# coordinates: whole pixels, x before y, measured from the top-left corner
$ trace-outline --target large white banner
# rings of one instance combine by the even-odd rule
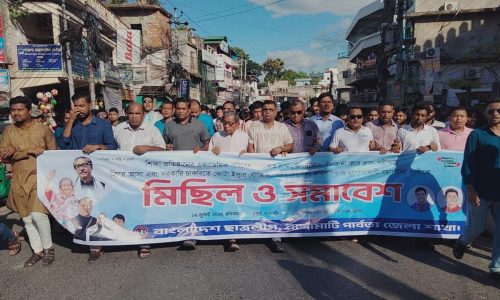
[[[124,64],[140,64],[141,46],[141,30],[123,29],[117,29],[117,63]]]

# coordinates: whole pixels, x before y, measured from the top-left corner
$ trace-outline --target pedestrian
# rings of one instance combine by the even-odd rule
[[[339,118],[333,115],[334,107],[333,97],[331,93],[327,92],[320,94],[318,98],[319,110],[318,114],[310,118],[311,121],[315,122],[319,129],[320,135],[323,141],[323,145],[322,150],[327,151],[332,139],[333,135],[337,129],[344,127],[344,122]]]
[[[211,138],[215,134],[215,129],[213,123],[213,118],[209,115],[201,112],[201,105],[199,101],[197,100],[192,99],[191,101],[190,99],[190,105],[191,117],[198,119],[207,129],[208,132]]]
[[[428,116],[426,123],[426,125],[433,127],[438,130],[442,129],[446,127],[446,124],[436,119],[438,114],[436,106],[433,104],[427,104]]]
[[[11,256],[15,256],[16,255],[20,252],[21,248],[21,244],[19,239],[19,235],[16,230],[11,229],[6,225],[4,223],[0,222],[0,240],[3,240],[7,241],[9,255]]]
[[[190,101],[186,99],[178,99],[175,103],[175,118],[165,124],[165,130],[163,134],[163,137],[166,143],[167,150],[185,150],[196,151],[200,150],[207,151],[210,138],[208,131],[204,125],[204,124],[195,118],[191,117],[190,106]]]
[[[263,118],[261,121],[255,122],[250,126],[248,134],[249,135],[248,152],[251,153],[267,153],[274,157],[280,154],[284,155],[293,152],[293,139],[286,125],[275,120],[277,113],[277,107],[275,102],[271,100],[267,100],[263,102]],[[284,251],[281,238],[272,238],[272,251],[280,253]]]
[[[0,147],[0,155],[2,159],[12,162],[12,182],[7,205],[10,209],[18,213],[23,220],[33,254],[24,264],[25,268],[32,266],[41,260],[44,266],[52,264],[55,259],[54,247],[52,242],[50,222],[48,216],[48,212],[38,198],[37,193],[36,158],[46,150],[56,150],[57,146],[55,138],[49,127],[43,124],[32,121],[31,116],[32,101],[24,96],[20,96],[10,99],[10,113],[14,124],[8,126],[3,132]]]
[[[246,153],[248,144],[248,135],[246,132],[239,130],[239,117],[237,113],[229,111],[224,113],[223,120],[224,130],[216,133],[211,139],[209,145],[209,151],[212,151],[215,155],[219,155],[222,152],[238,153],[240,156],[245,153]],[[240,248],[235,238],[228,241],[227,250],[232,252],[240,250]]]
[[[215,110],[216,114],[216,116],[214,118],[214,126],[216,131],[223,130],[223,128],[218,128],[217,126],[219,121],[222,122],[223,114],[224,113],[223,106],[217,106]]]
[[[424,153],[431,150],[436,151],[440,149],[439,137],[436,129],[425,124],[429,114],[428,107],[419,104],[414,107],[411,118],[411,123],[400,128],[397,133],[397,146],[403,151],[416,151],[420,153]]]
[[[365,117],[365,123],[367,123],[375,120],[378,119],[379,115],[378,109],[374,107],[370,107],[372,108],[369,108]]]
[[[245,122],[244,127],[247,133],[250,127],[253,122],[260,121],[262,118],[262,101],[254,101],[249,107],[251,115],[251,119]]]
[[[170,121],[165,124],[165,130],[163,134],[163,137],[166,144],[166,149],[175,151],[182,150],[189,150],[195,152],[200,151],[207,151],[210,138],[207,128],[197,119],[192,117],[190,109],[191,101],[182,98],[175,101],[175,116],[174,120]],[[196,240],[187,240],[182,242],[182,248],[186,250],[195,250],[196,246]]]
[[[486,116],[488,124],[484,127],[473,130],[468,137],[464,153],[464,159],[462,167],[462,172],[463,182],[467,187],[469,203],[465,230],[458,239],[453,250],[453,255],[458,259],[462,258],[466,248],[477,236],[483,232],[488,215],[491,210],[495,226],[492,256],[489,266],[490,273],[497,279],[500,279],[500,189],[499,181],[500,175],[500,98],[488,104],[486,111]]]
[[[293,139],[294,148],[293,152],[296,153],[307,152],[311,155],[314,155],[317,151],[321,151],[323,142],[321,139],[317,125],[312,121],[304,118],[305,112],[305,104],[300,100],[295,99],[290,102],[290,118],[285,123]]]
[[[108,110],[108,120],[111,124],[113,131],[119,123],[119,112],[117,108],[113,107]]]
[[[236,112],[236,105],[234,101],[225,101],[223,105],[223,112],[229,111]],[[223,119],[221,118],[217,120],[216,125],[216,131],[220,131],[224,130],[223,125]],[[244,127],[244,123],[243,120],[240,119],[239,124],[240,122],[240,130],[245,131]]]
[[[472,129],[466,127],[466,123],[468,118],[467,114],[467,110],[463,107],[453,107],[449,119],[449,125],[442,129],[438,131],[439,138],[442,149],[447,150],[464,151],[466,142],[469,135],[472,131]]]
[[[390,152],[399,152],[398,145],[396,141],[396,136],[398,128],[397,122],[393,121],[394,112],[395,112],[393,103],[389,101],[383,101],[379,103],[378,112],[378,118],[369,122],[364,125],[372,131],[375,144],[375,150],[380,151],[381,155]]]
[[[156,102],[153,96],[144,96],[142,100],[143,106],[144,104],[145,113],[144,122],[153,125],[159,120],[163,118],[161,114],[160,113],[156,111]]]
[[[399,108],[395,110],[395,111],[393,119],[399,127],[403,126],[407,124],[407,119],[408,117],[406,111],[400,108]]]
[[[315,116],[315,115],[319,114],[320,109],[319,108],[319,102],[317,97],[314,97],[309,100],[310,105],[309,110],[310,115],[309,117]]]
[[[62,140],[62,137],[65,125],[68,121],[70,117],[70,111],[68,110],[67,109],[64,113],[63,119],[62,122],[59,122],[60,125],[54,129],[54,134],[59,149],[64,149],[64,144]]]
[[[174,110],[174,105],[172,101],[168,99],[164,99],[166,100],[163,100],[161,105],[160,107],[160,111],[163,118],[162,119],[157,121],[154,125],[160,132],[163,136],[163,134],[165,128],[165,124],[170,121],[173,120],[174,114],[175,108]]]
[[[290,101],[283,101],[285,102],[281,102],[280,106],[280,110],[282,117],[281,123],[282,122],[284,122],[289,119],[290,115],[290,109],[291,105]]]
[[[332,141],[329,146],[329,150],[335,154],[338,154],[342,152],[369,152],[375,148],[375,144],[373,140],[373,135],[370,129],[364,126],[363,125],[363,113],[362,108],[354,106],[356,107],[350,107],[348,111],[348,120],[345,126],[335,131]]]
[[[99,109],[96,113],[95,116],[101,119],[108,120],[108,115],[107,111],[103,109]]]
[[[70,118],[66,124],[63,134],[63,141],[66,145],[65,149],[72,150],[82,150],[83,153],[88,154],[92,153],[98,150],[117,150],[117,145],[113,134],[113,130],[110,123],[105,120],[100,119],[94,116],[90,112],[90,104],[91,102],[89,94],[81,94],[79,93],[72,96],[73,108],[70,113]],[[94,263],[103,255],[102,247],[98,246],[91,246],[88,259],[88,263]],[[77,171],[79,165],[83,168],[93,167],[88,162],[86,163],[78,164],[74,166]]]
[[[166,149],[166,145],[161,134],[157,128],[144,122],[144,106],[136,102],[135,102],[129,105],[127,109],[127,115],[128,121],[118,125],[114,132],[114,136],[119,150],[131,151],[137,155],[141,155],[147,152],[154,151],[163,151]],[[138,254],[140,258],[148,258],[151,252],[151,247],[148,245],[144,245],[140,247]]]

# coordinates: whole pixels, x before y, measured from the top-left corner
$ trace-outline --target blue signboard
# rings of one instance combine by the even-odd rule
[[[17,48],[18,62],[19,70],[28,71],[57,71],[62,70],[62,49],[61,45],[47,44],[32,44],[30,45],[18,45]]]
[[[183,98],[189,99],[189,81],[187,80],[180,80],[180,91],[179,95],[182,99]]]
[[[73,74],[79,75],[85,78],[89,78],[89,62],[88,57],[84,54],[76,52],[72,52],[71,54],[72,64],[72,68]],[[98,69],[94,69],[94,78],[99,79],[100,79],[100,73]]]

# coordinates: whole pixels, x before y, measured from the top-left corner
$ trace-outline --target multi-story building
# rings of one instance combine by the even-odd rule
[[[373,102],[377,101],[379,92],[385,84],[379,78],[382,72],[380,67],[381,59],[384,54],[384,48],[382,42],[382,35],[381,24],[385,18],[384,1],[376,0],[358,11],[348,29],[346,35],[349,51],[347,60],[357,66],[350,71],[342,75],[348,75],[344,79],[346,85],[354,88],[350,96],[350,101],[361,106],[372,106]]]
[[[97,58],[100,62],[94,66],[94,76],[90,76],[88,57],[96,54],[95,49],[90,48],[83,38],[80,49],[72,49],[70,56],[72,64],[74,87],[75,91],[91,91],[95,90],[98,97],[102,97],[103,89],[107,86],[113,86],[115,99],[119,94],[121,86],[114,67],[116,59],[116,35],[117,29],[127,29],[126,25],[104,5],[99,0],[65,0],[65,11],[61,5],[61,1],[24,1],[19,4],[4,1],[0,11],[3,22],[3,33],[6,38],[4,53],[10,74],[10,96],[25,95],[34,99],[36,93],[48,91],[55,88],[59,91],[57,108],[61,110],[69,106],[70,94],[65,56],[63,51],[65,47],[61,43],[61,34],[71,38],[84,27],[89,31],[97,32],[94,38],[100,42]],[[64,32],[65,25],[63,14],[66,14],[67,26],[68,30]]]
[[[341,103],[346,103],[350,102],[351,98],[351,94],[353,87],[346,85],[345,80],[346,78],[350,77],[351,73],[355,70],[356,65],[351,63],[348,58],[347,53],[339,53],[337,59],[337,66],[338,72],[337,77],[336,96],[340,104]]]
[[[500,80],[500,0],[469,1],[465,0],[445,1],[413,0],[404,2],[406,22],[405,38],[410,41],[407,54],[405,81],[412,84],[406,84],[405,91],[409,99],[433,101],[438,104],[459,105],[475,105],[500,96],[499,86]],[[412,76],[418,78],[418,82],[411,81]]]
[[[107,4],[107,7],[132,29],[140,31],[140,43],[133,46],[140,48],[141,57],[139,62],[134,64],[130,63],[119,64],[122,74],[122,81],[126,84],[130,85],[136,95],[142,96],[145,95],[155,95],[167,93],[171,89],[176,90],[167,79],[168,63],[171,56],[171,34],[170,25],[171,15],[159,5],[150,4],[148,1],[140,0],[135,3],[115,4]]]

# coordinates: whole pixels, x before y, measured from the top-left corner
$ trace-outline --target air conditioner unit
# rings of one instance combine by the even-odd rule
[[[459,10],[459,6],[458,2],[445,2],[444,7],[444,11],[449,12],[457,11]]]
[[[475,79],[480,79],[481,71],[479,68],[470,68],[465,70],[465,75],[466,79],[472,80]]]
[[[434,48],[430,48],[425,51],[425,57],[428,58],[439,58],[440,56],[440,48],[436,48],[438,47]]]

